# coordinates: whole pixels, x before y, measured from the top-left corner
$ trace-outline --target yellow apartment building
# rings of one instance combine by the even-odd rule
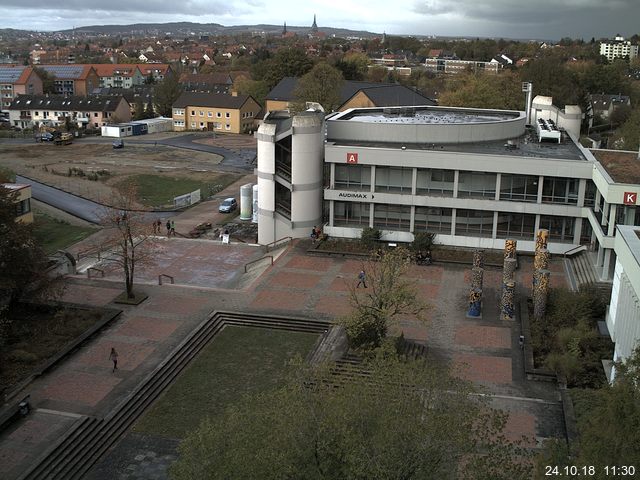
[[[250,133],[257,128],[254,124],[256,118],[261,110],[260,106],[251,96],[234,94],[230,95],[193,92],[183,92],[173,105],[172,112],[174,131],[196,130],[213,131],[225,133]]]

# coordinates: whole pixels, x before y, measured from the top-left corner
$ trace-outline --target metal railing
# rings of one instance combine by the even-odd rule
[[[274,263],[274,257],[271,255],[267,255],[256,260],[249,262],[248,263],[244,265],[244,273],[247,273],[247,268],[248,266],[258,262],[267,258],[269,258],[272,266]]]
[[[279,239],[269,243],[265,245],[265,253],[267,253],[270,251],[270,247],[275,247],[281,242],[285,241],[289,242],[293,240],[294,239],[290,236],[286,236],[288,237],[283,237]]]
[[[161,274],[159,275],[158,276],[158,283],[159,285],[163,285],[163,280],[162,282],[163,277],[169,278],[170,284],[175,284],[174,277],[167,274]]]
[[[579,246],[571,248],[572,249],[568,250],[563,253],[563,258],[564,258],[580,251],[587,250],[587,247],[584,245],[579,245]]]

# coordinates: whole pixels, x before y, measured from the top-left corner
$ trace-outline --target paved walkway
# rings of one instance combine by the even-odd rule
[[[104,416],[175,348],[178,343],[214,310],[241,310],[292,315],[311,318],[333,318],[349,310],[349,289],[363,265],[359,260],[310,256],[305,253],[309,241],[303,240],[286,249],[273,266],[266,266],[261,275],[238,273],[239,263],[224,267],[226,259],[234,255],[244,255],[253,247],[229,245],[207,250],[208,265],[216,265],[239,276],[240,291],[203,284],[201,272],[195,271],[185,286],[139,285],[150,297],[139,306],[123,306],[123,313],[115,323],[81,348],[54,370],[30,384],[25,390],[31,393],[35,412],[0,434],[0,478],[14,479],[48,446],[74,423],[78,415]],[[409,273],[422,298],[432,306],[427,315],[427,326],[410,317],[401,319],[398,328],[410,339],[428,344],[431,356],[449,361],[461,376],[480,385],[492,405],[508,412],[507,434],[512,438],[526,437],[527,444],[534,445],[543,438],[563,435],[563,418],[557,390],[553,385],[525,381],[523,372],[522,353],[516,344],[520,330],[517,323],[501,321],[498,316],[499,270],[488,269],[485,274],[485,299],[482,319],[469,319],[465,317],[470,266],[437,265],[412,267]],[[88,478],[166,478],[166,467],[175,457],[175,440],[143,438],[130,432],[94,469]],[[122,289],[121,283],[105,280],[90,280],[76,278],[71,280],[63,300],[99,306],[109,305]],[[176,262],[186,261],[191,248],[198,248],[202,241],[170,239]],[[525,258],[516,278],[523,288],[530,283],[530,262]],[[108,357],[112,346],[120,353],[119,369],[113,374]],[[564,282],[561,264],[552,263],[553,285]]]

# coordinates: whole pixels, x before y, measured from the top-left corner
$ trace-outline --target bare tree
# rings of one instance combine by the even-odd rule
[[[133,287],[136,268],[148,264],[158,248],[153,238],[153,225],[144,212],[137,210],[135,186],[129,185],[122,192],[116,193],[112,201],[113,208],[105,208],[100,217],[100,222],[105,228],[106,235],[100,246],[101,250],[109,250],[108,262],[116,265],[122,269],[124,277],[126,294],[129,299],[135,298]]]

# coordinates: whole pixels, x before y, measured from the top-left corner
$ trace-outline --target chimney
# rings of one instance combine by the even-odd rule
[[[238,92],[234,90],[232,91],[231,92],[231,96],[236,97],[238,96]]]

